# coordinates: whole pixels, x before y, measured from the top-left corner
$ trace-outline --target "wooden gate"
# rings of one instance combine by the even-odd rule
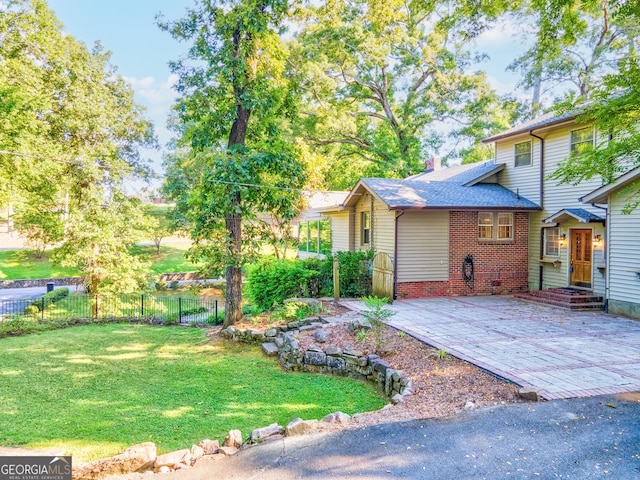
[[[387,253],[379,253],[375,255],[373,262],[372,289],[374,295],[378,297],[386,297],[391,304],[393,300],[394,286],[394,269],[393,262]]]

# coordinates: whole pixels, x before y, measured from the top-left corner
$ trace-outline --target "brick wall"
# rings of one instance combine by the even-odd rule
[[[399,283],[397,287],[397,298],[418,298],[438,296],[506,294],[527,291],[528,287],[528,213],[514,212],[514,239],[509,241],[478,241],[477,211],[451,211],[449,215],[449,280]],[[474,280],[468,283],[463,280],[462,269],[463,261],[468,254],[473,255],[474,271]]]

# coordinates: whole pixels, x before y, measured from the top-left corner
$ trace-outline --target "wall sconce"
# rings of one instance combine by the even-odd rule
[[[559,236],[559,247],[565,247],[566,245],[566,233],[565,235],[564,233]]]
[[[602,240],[602,236],[598,234],[594,237],[593,238],[593,246],[595,247],[599,247],[601,244]]]

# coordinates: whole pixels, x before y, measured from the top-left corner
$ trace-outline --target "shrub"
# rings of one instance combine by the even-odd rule
[[[256,308],[263,311],[268,310],[281,303],[287,298],[296,297],[309,297],[312,292],[310,285],[319,281],[313,278],[319,275],[318,271],[308,268],[304,260],[278,260],[272,257],[264,257],[249,269],[247,292]]]
[[[158,291],[166,291],[167,289],[167,282],[161,280],[157,280],[154,285],[155,285],[155,289]]]
[[[69,289],[66,287],[62,287],[64,288],[55,289],[39,298],[34,300],[31,305],[38,308],[38,311],[44,310],[46,308],[50,305],[58,302],[69,296]]]
[[[174,290],[179,288],[179,281],[175,280],[174,280],[170,282],[168,286],[169,289],[173,289]]]
[[[35,315],[39,314],[41,310],[40,310],[39,306],[33,304],[26,307],[25,306],[24,313],[26,315]]]
[[[384,337],[384,326],[387,320],[396,313],[384,307],[388,302],[388,298],[381,298],[373,296],[364,297],[363,299],[366,309],[363,314],[370,323],[372,328],[370,333],[372,338],[372,342],[376,353],[380,353],[385,349],[386,345]]]
[[[290,321],[303,319],[311,315],[319,313],[319,309],[304,302],[288,301],[273,310],[271,314],[270,319],[273,323],[282,320]]]
[[[371,249],[366,251],[348,252],[335,252],[339,263],[340,285],[340,293],[341,297],[354,298],[359,298],[371,295],[372,279],[372,274],[371,269],[374,253]],[[333,290],[332,271],[332,266],[333,258],[329,257],[327,260],[330,264],[331,269],[330,278],[330,289]]]

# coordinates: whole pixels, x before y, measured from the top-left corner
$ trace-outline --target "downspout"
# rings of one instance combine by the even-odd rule
[[[539,178],[539,205],[543,209],[544,201],[544,138],[536,135],[530,129],[529,135],[540,140],[540,164],[539,171],[540,169]],[[539,259],[544,258],[544,229],[540,228],[540,244]],[[543,277],[544,269],[543,264],[539,263],[539,290],[543,290]]]
[[[394,269],[393,292],[393,300],[397,299],[397,283],[398,261],[398,224],[399,226],[398,219],[406,212],[401,211],[396,214],[395,218],[394,241]]]

